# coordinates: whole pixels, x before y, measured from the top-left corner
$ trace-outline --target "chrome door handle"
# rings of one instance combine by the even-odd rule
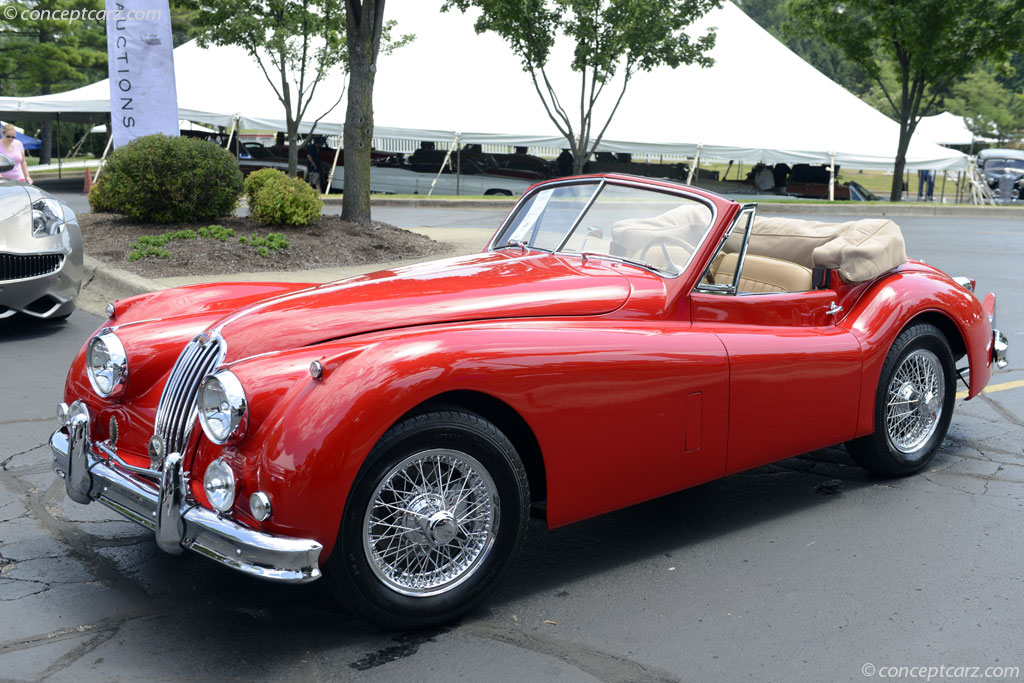
[[[843,307],[838,305],[833,301],[830,305],[829,309],[826,311],[826,315],[833,316],[843,311]]]

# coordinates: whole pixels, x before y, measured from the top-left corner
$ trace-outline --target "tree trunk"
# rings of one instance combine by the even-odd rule
[[[42,165],[51,163],[52,157],[53,123],[51,120],[44,120],[42,124],[40,136],[41,137],[40,156],[39,164]]]
[[[298,123],[294,121],[289,112],[286,122],[287,131],[288,153],[288,176],[295,177],[297,173],[298,159]]]
[[[584,140],[581,140],[581,145],[577,148],[576,146],[570,147],[573,154],[573,175],[579,175],[584,172],[584,168],[588,160],[589,156],[584,150],[586,150],[588,141]]]
[[[376,70],[376,62],[383,22],[384,0],[348,0],[346,7],[347,42],[349,61],[348,99],[343,139],[344,161],[343,219],[365,225],[371,223],[370,186],[371,158],[371,145],[374,126],[372,96]]]

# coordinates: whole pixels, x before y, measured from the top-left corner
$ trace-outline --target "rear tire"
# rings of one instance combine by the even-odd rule
[[[948,342],[940,330],[931,324],[918,324],[905,329],[897,338],[887,356],[881,372],[875,403],[875,430],[872,434],[847,442],[846,446],[855,462],[874,474],[885,477],[905,476],[918,472],[930,463],[946,435],[955,404],[955,372],[953,355]]]
[[[455,410],[438,410],[409,417],[391,428],[375,446],[352,487],[334,549],[325,567],[325,580],[338,599],[358,616],[392,629],[419,629],[452,621],[479,603],[506,576],[519,552],[528,521],[529,493],[526,473],[512,443],[494,425],[473,413]]]

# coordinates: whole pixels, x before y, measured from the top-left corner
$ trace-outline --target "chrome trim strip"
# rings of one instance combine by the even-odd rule
[[[119,470],[94,454],[88,436],[89,414],[84,405],[77,401],[71,407],[69,421],[51,435],[50,442],[55,471],[64,478],[69,495],[74,500],[85,503],[96,500],[130,520],[156,532],[159,547],[170,552],[191,550],[251,576],[289,583],[305,583],[321,577],[318,560],[323,546],[314,540],[280,536],[254,530],[196,505],[184,497],[185,479],[180,460],[172,454],[165,458],[161,488]]]

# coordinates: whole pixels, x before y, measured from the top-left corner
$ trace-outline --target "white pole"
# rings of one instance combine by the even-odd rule
[[[699,166],[700,159],[702,147],[702,143],[698,143],[694,163],[689,172],[686,183],[688,185],[692,184],[693,179]]]
[[[238,118],[238,113],[232,119],[232,123],[227,142],[226,148],[230,151],[230,147],[235,131],[236,125]]]
[[[113,135],[111,134],[108,138],[108,140],[103,153],[99,161],[99,165],[97,169],[96,173],[94,177],[94,182],[98,178],[103,167],[103,163],[105,159],[109,152],[112,145]]]
[[[835,181],[835,152],[829,152],[830,160],[830,165],[829,172],[830,176],[829,187],[829,200],[830,202],[834,201]]]
[[[456,133],[456,134],[452,144],[449,149],[440,167],[438,172],[432,182],[427,196],[431,196],[437,182],[445,167],[449,164],[452,151],[452,149],[458,145],[461,136],[461,132]]]
[[[333,181],[342,144],[343,137],[339,135],[338,143],[336,147],[335,153],[328,179],[327,188],[326,186],[325,194],[329,194],[331,190]]]

